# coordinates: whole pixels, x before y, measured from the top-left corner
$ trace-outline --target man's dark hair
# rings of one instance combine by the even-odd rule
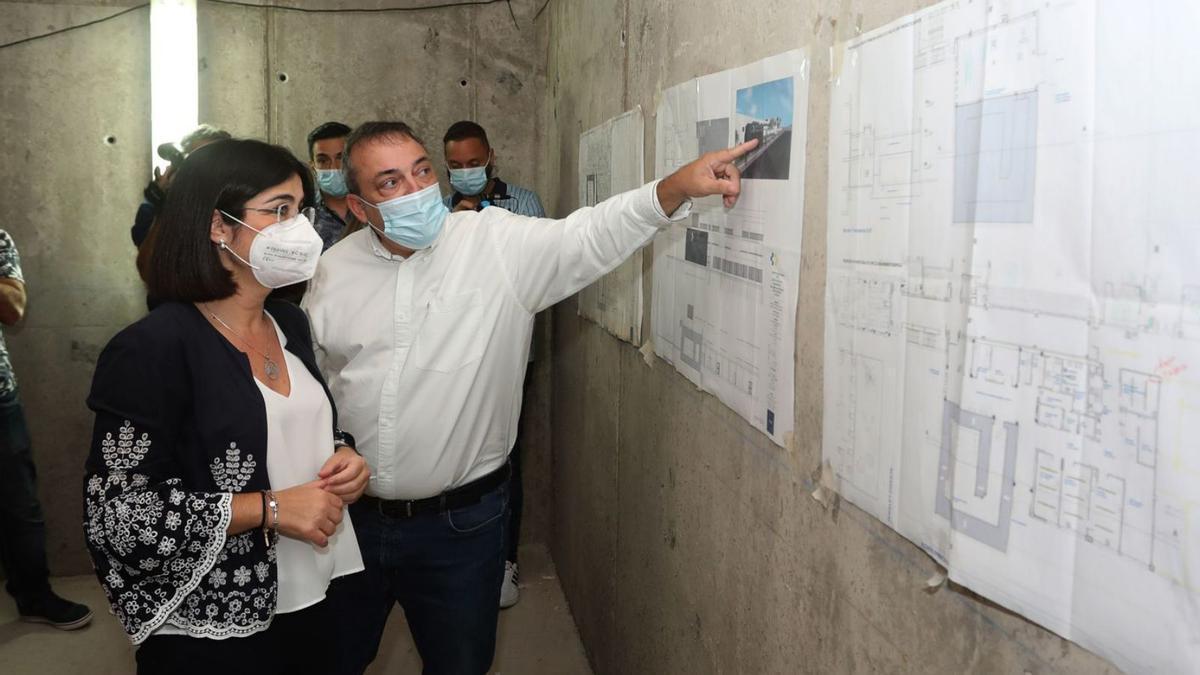
[[[343,172],[346,178],[347,187],[351,193],[359,194],[359,188],[355,169],[352,159],[353,148],[360,144],[382,139],[393,141],[410,140],[424,146],[422,141],[407,123],[396,121],[373,121],[363,123],[353,130],[347,139],[343,155]]]
[[[210,234],[214,211],[219,210],[244,221],[246,202],[263,191],[286,181],[294,175],[300,177],[304,192],[301,206],[313,206],[314,189],[309,169],[285,148],[255,140],[221,140],[201,147],[186,158],[173,177],[166,199],[139,256],[139,268],[149,295],[159,301],[204,302],[226,298],[234,294],[236,287],[232,273],[222,265],[218,247],[211,242]],[[236,227],[239,223],[221,215],[226,224]]]
[[[490,144],[486,132],[483,127],[474,122],[464,120],[452,124],[446,132],[443,138],[444,145],[452,141],[459,141],[471,138],[475,138],[480,140],[484,146],[490,149]]]
[[[310,132],[307,137],[307,149],[311,161],[314,157],[313,147],[316,141],[345,137],[349,135],[352,131],[350,127],[342,123],[334,121],[322,123]]]

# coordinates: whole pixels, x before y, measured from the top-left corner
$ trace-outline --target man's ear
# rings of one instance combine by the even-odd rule
[[[360,198],[356,195],[350,194],[347,199],[347,205],[358,221],[364,223],[369,223],[369,220],[367,216],[367,210]]]
[[[219,211],[214,209],[210,226],[210,239],[215,244],[228,243],[232,237],[232,229],[223,219]]]

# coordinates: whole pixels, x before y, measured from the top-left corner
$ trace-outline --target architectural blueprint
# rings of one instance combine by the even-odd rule
[[[759,146],[738,163],[743,176],[741,199],[733,209],[725,209],[719,197],[696,201],[690,220],[657,236],[654,247],[652,313],[654,351],[697,385],[713,394],[780,445],[786,445],[793,432],[795,327],[800,267],[808,79],[808,62],[804,51],[791,51],[746,66],[702,77],[665,90],[656,117],[656,175],[662,178],[701,154],[757,138]]]
[[[824,455],[844,496],[907,536],[947,567],[952,579],[1135,672],[1195,672],[1200,658],[1200,247],[1195,197],[1200,178],[1200,53],[1200,6],[1190,2],[990,1],[951,0],[839,45],[842,66],[831,89],[826,327]]]
[[[638,107],[581,134],[579,153],[579,198],[581,207],[593,206],[613,195],[640,187],[644,182],[644,158],[643,145],[644,123],[642,111]],[[579,296],[579,314],[601,325],[618,338],[640,346],[643,309],[642,277],[643,255],[640,249],[617,268],[581,292]]]

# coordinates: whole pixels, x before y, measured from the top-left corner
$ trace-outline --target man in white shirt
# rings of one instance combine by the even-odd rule
[[[462,120],[451,125],[443,136],[443,147],[452,194],[444,200],[450,211],[469,210],[481,211],[490,206],[496,206],[520,215],[543,219],[546,215],[539,196],[532,190],[503,181],[497,173],[497,159],[484,128],[474,121]],[[522,437],[519,430],[530,411],[525,410],[517,423],[518,431],[508,457],[511,474],[509,485],[509,514],[506,526],[508,538],[505,568],[499,602],[501,610],[511,607],[519,601],[518,570],[519,537],[524,501],[522,479]],[[532,367],[534,351],[531,347],[524,381],[527,388]]]
[[[354,435],[373,472],[367,495],[350,510],[367,570],[358,584],[346,584],[337,595],[345,672],[361,672],[374,657],[387,617],[396,601],[402,605],[427,673],[486,673],[492,661],[506,541],[508,455],[517,431],[522,385],[534,315],[597,280],[650,240],[658,229],[688,216],[691,198],[720,194],[731,208],[740,192],[740,177],[732,162],[756,144],[708,154],[664,179],[556,220],[537,221],[497,208],[449,213],[440,195],[437,172],[424,146],[408,126],[397,121],[363,123],[348,139],[343,160],[353,215],[368,225],[325,254],[305,298],[317,353],[338,406],[340,425]]]

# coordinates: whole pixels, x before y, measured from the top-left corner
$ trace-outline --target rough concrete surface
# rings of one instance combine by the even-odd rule
[[[929,2],[750,0],[734,3],[705,0],[553,0],[538,24],[546,57],[545,131],[539,184],[558,216],[576,203],[578,133],[640,103],[646,113],[646,175],[653,175],[654,115],[661,90],[686,79],[743,64],[793,48],[808,47],[812,62],[808,118],[803,252],[796,346],[796,438],[791,449],[780,449],[727,408],[658,359],[649,368],[638,352],[577,315],[572,300],[555,309],[552,419],[555,516],[552,550],[590,659],[597,673],[993,672],[1100,673],[1116,670],[1103,660],[1012,613],[959,589],[922,590],[937,567],[919,548],[845,502],[827,511],[810,496],[812,472],[820,463],[830,44],[923,7]]]
[[[149,109],[148,12],[144,8],[94,27],[0,50],[0,171],[0,200],[8,206],[1,226],[12,235],[20,251],[29,300],[26,319],[17,329],[4,329],[26,409],[49,529],[48,546],[55,573],[82,573],[92,570],[82,542],[82,466],[91,437],[91,417],[83,406],[97,355],[110,336],[144,310],[144,297],[136,276],[129,230],[149,172]],[[7,42],[105,16],[122,8],[8,3],[1,6],[0,42]]]

